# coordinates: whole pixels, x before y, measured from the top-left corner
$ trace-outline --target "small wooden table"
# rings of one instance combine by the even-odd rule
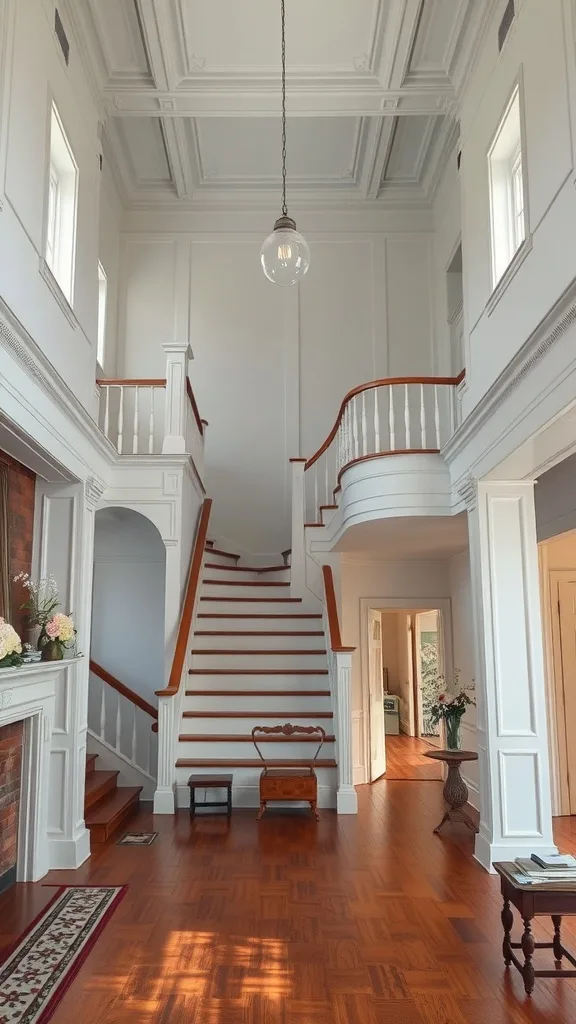
[[[213,775],[191,775],[188,781],[188,785],[190,789],[190,816],[194,815],[197,807],[227,807],[227,815],[230,816],[232,811],[232,791],[233,775],[229,774],[215,774]],[[227,799],[224,801],[205,801],[200,803],[196,803],[195,792],[197,788],[210,789],[227,789]]]
[[[475,833],[479,831],[474,821],[463,809],[467,802],[469,794],[468,789],[460,773],[460,763],[467,761],[473,761],[479,759],[476,752],[461,750],[433,750],[425,753],[428,758],[444,762],[447,766],[448,772],[443,791],[444,798],[449,807],[439,825],[434,829],[434,833],[438,833],[447,822],[457,822],[465,824],[469,829]]]
[[[557,977],[576,978],[576,970],[565,970],[561,967],[563,956],[576,969],[576,959],[561,943],[561,930],[562,916],[576,915],[576,888],[566,888],[561,881],[553,886],[549,883],[545,887],[534,885],[522,885],[514,879],[513,874],[517,869],[513,863],[501,862],[493,865],[501,880],[501,891],[503,899],[503,908],[501,916],[504,933],[502,951],[506,966],[513,964],[522,975],[526,993],[530,995],[534,987],[534,979],[538,977]],[[550,916],[555,928],[552,942],[535,942],[531,929],[531,920],[536,916]],[[533,965],[533,956],[535,949],[553,949],[555,968],[548,970],[536,970]],[[518,909],[524,924],[524,931],[520,943],[510,941],[514,919],[511,904]],[[514,953],[514,949],[521,949],[524,956],[523,964]]]

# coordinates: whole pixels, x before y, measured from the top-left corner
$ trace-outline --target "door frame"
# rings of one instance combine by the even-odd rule
[[[357,765],[355,770],[359,777],[355,783],[369,783],[370,770],[369,765],[370,749],[370,712],[368,670],[368,639],[369,609],[382,610],[395,610],[402,612],[428,611],[438,609],[442,614],[444,641],[445,673],[448,678],[453,674],[453,638],[451,598],[388,597],[370,597],[360,598],[360,656],[361,674],[362,720],[360,732],[362,739],[362,765]]]
[[[565,714],[561,649],[560,624],[558,610],[559,593],[558,584],[576,579],[576,569],[548,569],[547,543],[541,543],[539,547],[542,600],[542,616],[545,674],[547,698],[549,755],[551,773],[552,805],[552,816],[570,816],[570,798],[568,784],[567,738],[565,726]]]

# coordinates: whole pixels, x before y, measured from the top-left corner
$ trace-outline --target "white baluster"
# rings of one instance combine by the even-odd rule
[[[106,437],[109,437],[110,406],[110,396],[111,388],[108,386],[106,386],[105,391],[105,405],[104,428],[104,433]]]
[[[424,391],[424,384],[421,383],[420,388],[420,411],[421,433],[421,445],[422,449],[426,449],[426,423],[425,414]]]
[[[117,446],[119,454],[122,454],[123,446],[124,411],[124,387],[120,385],[119,411],[118,414],[118,441]]]
[[[106,704],[105,697],[106,689],[105,684],[103,680],[101,680],[101,697],[100,720],[100,738],[105,738],[106,710]]]
[[[115,748],[118,753],[120,751],[121,731],[121,715],[120,698],[120,694],[117,694],[117,701],[116,724],[116,735]]]
[[[135,393],[134,404],[133,439],[133,454],[138,454],[139,413],[139,388],[137,385],[134,390]]]
[[[366,391],[362,391],[361,427],[362,433],[362,455],[365,456],[368,454],[367,425],[366,406]]]
[[[404,384],[405,394],[404,412],[405,428],[405,448],[410,450],[411,446],[410,421],[409,393],[408,388],[408,384]]]
[[[379,403],[378,401],[379,391],[378,387],[373,389],[374,399],[374,436],[375,438],[374,453],[380,453],[380,434],[379,411]]]
[[[154,452],[154,442],[155,420],[155,399],[156,389],[153,387],[150,388],[150,407],[149,430],[148,453],[153,454]]]
[[[136,765],[137,737],[137,727],[136,723],[137,711],[136,705],[133,704],[133,718],[132,741],[132,762]]]
[[[434,384],[434,404],[435,424],[436,446],[439,450],[441,446],[440,441],[440,419],[439,415],[438,392],[438,385]]]
[[[352,423],[353,445],[353,458],[356,459],[359,457],[359,442],[358,421],[356,401],[356,395],[352,400]]]
[[[311,520],[314,522],[319,521],[320,514],[319,509],[319,503],[318,474],[318,460],[314,466],[314,503],[313,516]]]
[[[393,386],[389,385],[388,387],[389,397],[389,419],[390,451],[395,451],[395,418],[394,409],[393,390]]]
[[[148,737],[147,747],[146,754],[146,761],[147,761],[145,770],[149,774],[151,774],[151,763],[152,761],[151,750],[153,742],[153,733],[151,728]]]
[[[343,456],[344,434],[344,418],[343,416],[339,423],[338,432],[337,462],[336,471],[336,476],[343,462]]]
[[[325,454],[325,503],[326,505],[330,504],[329,495],[329,465],[328,467],[330,448],[328,448]]]

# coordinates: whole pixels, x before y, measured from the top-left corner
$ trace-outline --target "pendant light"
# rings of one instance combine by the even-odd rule
[[[276,220],[273,233],[263,243],[260,254],[261,264],[265,275],[270,281],[283,287],[289,287],[297,283],[307,272],[310,262],[310,251],[306,240],[296,229],[296,223],[288,214],[286,199],[286,60],[285,37],[285,0],[281,0],[282,77],[282,215]]]

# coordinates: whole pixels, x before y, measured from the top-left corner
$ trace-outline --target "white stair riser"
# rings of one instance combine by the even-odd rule
[[[215,578],[209,576],[210,570],[207,570],[204,577],[204,581],[202,585],[202,596],[211,596],[224,599],[231,597],[238,597],[236,598],[249,597],[258,598],[264,602],[269,598],[279,598],[290,597],[289,586],[276,587],[267,585],[262,586],[250,585],[233,586],[228,583],[221,584],[215,583],[211,583],[210,579]]]
[[[307,692],[322,690],[329,691],[329,681],[327,676],[293,676],[279,675],[261,677],[238,675],[209,675],[202,674],[187,677],[186,689],[194,691],[234,691],[238,693],[248,690],[264,691],[265,696],[274,696],[275,691],[297,691],[305,701],[312,699],[306,696]],[[229,698],[223,697],[216,697],[217,702],[225,702]],[[303,704],[301,710],[306,710],[306,704]]]
[[[271,694],[264,696],[240,696],[228,697],[188,695],[184,697],[184,711],[218,711],[223,713],[237,711],[271,712],[282,711],[293,714],[331,710],[331,701],[329,697],[283,696]],[[213,729],[214,733],[219,731],[219,727]]]
[[[220,636],[216,635],[206,636],[197,635],[206,629],[201,619],[196,625],[197,632],[193,639],[193,649],[197,650],[203,648],[233,650],[276,649],[289,650],[296,649],[314,650],[326,648],[326,641],[323,633],[319,636],[297,636],[281,635],[253,636],[244,634],[237,636]],[[213,630],[215,625],[209,624],[208,629]]]
[[[276,582],[289,582],[289,575],[287,570],[280,570],[276,572],[267,572],[263,573],[251,571],[240,566],[236,569],[231,567],[232,563],[214,568],[214,563],[208,558],[204,564],[204,578],[211,578],[233,582],[263,582],[267,583]]]
[[[309,726],[320,725],[328,733],[333,733],[334,723],[332,718],[320,718],[316,716],[310,719],[297,718],[295,714],[284,708],[284,713],[275,714],[271,717],[262,717],[263,708],[257,708],[252,717],[232,718],[219,718],[182,717],[179,733],[210,735],[217,734],[234,735],[249,735],[255,726],[265,725],[270,727],[287,724]],[[251,757],[250,753],[245,753],[243,757]]]
[[[299,602],[291,602],[285,599],[288,595],[277,594],[273,595],[282,599],[277,602],[270,603],[263,595],[259,595],[260,599],[248,602],[230,600],[222,593],[217,594],[217,600],[203,601],[202,597],[211,595],[203,586],[198,610],[202,612],[223,614],[246,613],[265,615],[270,614],[287,614],[291,612],[305,611]],[[239,598],[251,596],[249,594],[237,593],[231,596]],[[212,588],[220,591],[226,588]],[[239,591],[244,588],[234,588]],[[279,620],[266,620],[270,622]],[[205,621],[200,618],[200,622]]]
[[[201,758],[212,757],[220,759],[228,758],[244,759],[258,757],[257,751],[251,742],[220,742],[186,741],[180,740],[178,746],[178,758]],[[317,748],[318,743],[308,743],[294,742],[284,743],[277,741],[263,743],[260,747],[265,758],[272,759],[292,758],[311,761]],[[327,758],[335,758],[334,742],[326,742],[322,748],[320,756]]]
[[[224,618],[218,618],[212,617],[219,611],[218,602],[202,602],[199,611],[210,618],[197,617],[195,629],[199,630],[224,631],[255,631],[269,633],[285,630],[290,631],[306,630],[313,631],[322,631],[322,619],[254,618],[240,618],[232,612]],[[241,614],[250,613],[251,607],[238,605],[235,611]],[[316,646],[324,646],[323,638],[315,637]],[[275,614],[276,608],[272,605],[268,607],[268,612]],[[252,638],[258,640],[258,647],[263,643],[263,638]],[[271,638],[266,637],[266,647]],[[292,611],[297,611],[297,606],[293,606]],[[271,646],[277,646],[275,642]]]
[[[193,767],[193,768],[177,768],[177,806],[181,808],[189,808],[190,794],[187,784],[190,774],[207,774],[222,773],[233,774],[233,785],[232,798],[233,808],[244,807],[258,808],[259,804],[259,790],[260,768]],[[336,807],[337,768],[318,768],[316,772],[318,783],[318,807]],[[210,789],[205,792],[200,788],[196,788],[196,800],[224,800],[226,796],[225,791]],[[224,808],[215,810],[216,814],[225,814],[227,810]],[[210,809],[206,811],[199,811],[198,815],[211,813]],[[306,806],[300,802],[295,805],[301,807]],[[272,807],[281,805],[271,803]]]
[[[285,654],[261,653],[221,654],[203,654],[199,650],[195,650],[189,667],[196,669],[255,669],[259,670],[276,669],[294,670],[299,669],[314,669],[319,671],[326,670],[327,666],[326,654]]]
[[[205,551],[204,563],[209,562],[212,564],[217,564],[226,567],[235,566],[237,563],[236,559],[223,555],[217,554],[208,549]]]

